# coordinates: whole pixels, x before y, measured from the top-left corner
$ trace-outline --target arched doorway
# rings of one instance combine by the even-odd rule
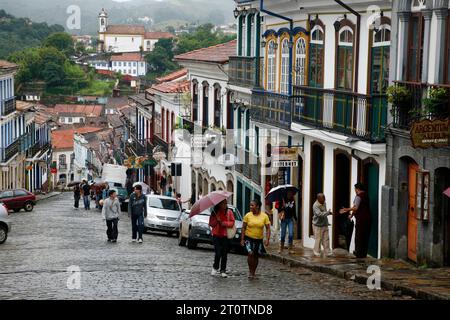
[[[341,208],[350,208],[351,180],[351,158],[349,154],[342,150],[336,149],[334,152],[334,171],[333,212],[338,213]],[[333,248],[341,248],[349,250],[353,230],[353,226],[346,215],[335,214],[333,217]]]
[[[313,229],[312,225],[313,215],[312,206],[316,200],[317,194],[324,191],[323,187],[324,181],[324,146],[317,142],[311,142],[311,164],[310,175],[311,173],[310,182],[310,203],[309,231],[309,236],[313,236]]]
[[[212,183],[210,186],[210,190],[211,192],[216,191],[216,187],[215,184]]]
[[[203,188],[202,186],[203,192],[203,194],[204,196],[208,194],[209,193],[208,186],[208,180],[205,178],[204,177],[203,184]]]
[[[233,195],[230,196],[230,203],[232,203],[234,205],[234,185],[232,181],[230,179],[228,182],[227,180],[227,185],[226,190],[229,192],[233,193]]]
[[[378,204],[379,194],[379,166],[377,162],[372,158],[368,158],[362,162],[362,170],[361,181],[364,185],[366,189],[366,192],[369,198],[369,204],[371,216],[371,228],[368,253],[373,257],[377,258],[378,254],[378,232],[379,210]]]
[[[410,260],[417,262],[417,251],[418,229],[418,220],[416,214],[416,206],[417,184],[417,172],[419,171],[419,167],[417,163],[412,160],[408,161],[408,198],[407,221],[407,255]]]
[[[434,238],[439,238],[439,234],[442,233],[443,239],[443,266],[450,266],[450,198],[443,193],[446,189],[450,187],[450,168],[439,168],[435,170],[434,177],[435,177],[434,194],[434,211]],[[442,225],[442,228],[439,226]]]
[[[202,183],[202,179],[203,179],[201,175],[202,174],[198,174],[197,179],[197,183],[196,187],[197,191],[197,198],[198,200],[198,196],[203,195],[205,195],[204,191],[203,193]]]

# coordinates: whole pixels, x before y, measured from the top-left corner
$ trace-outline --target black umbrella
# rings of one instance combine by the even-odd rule
[[[285,185],[282,185],[275,187],[270,190],[266,196],[266,200],[270,201],[268,202],[273,202],[280,201],[285,198],[288,191],[293,191],[295,195],[299,190],[298,188],[292,185],[288,184]]]
[[[73,186],[81,184],[81,182],[79,181],[73,181],[71,182],[66,186],[70,187],[74,187]]]

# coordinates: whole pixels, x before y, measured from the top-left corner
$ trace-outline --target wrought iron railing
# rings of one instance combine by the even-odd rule
[[[4,109],[3,116],[6,116],[16,111],[16,101],[14,97],[13,97],[9,99],[4,101]]]
[[[450,85],[434,84],[433,85],[420,83],[399,81],[394,84],[397,92],[401,88],[406,89],[402,95],[398,94],[394,95],[391,112],[393,117],[393,127],[404,130],[409,130],[413,122],[423,119],[435,119],[449,117],[450,115]]]
[[[326,89],[301,86],[294,86],[293,111],[293,121],[297,123],[306,124],[354,137],[361,140],[369,141],[373,143],[384,141],[384,132],[386,127],[387,115],[387,97],[384,95],[372,96],[330,89]]]
[[[13,158],[20,150],[20,139],[16,139],[14,142],[5,148],[0,148],[0,162],[6,162]]]
[[[252,88],[259,86],[259,58],[251,57],[233,56],[229,58],[229,84],[237,86]]]
[[[284,94],[274,93],[258,89],[252,91],[252,95],[251,118],[256,121],[276,126],[280,128],[289,130],[291,125],[292,103],[291,105],[292,97]]]

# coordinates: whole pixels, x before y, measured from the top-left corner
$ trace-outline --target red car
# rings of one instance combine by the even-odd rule
[[[34,206],[36,203],[36,196],[32,193],[24,189],[15,189],[9,190],[0,191],[0,202],[2,202],[6,205],[9,210],[13,210],[14,212],[18,212],[22,209],[28,212],[32,211]]]

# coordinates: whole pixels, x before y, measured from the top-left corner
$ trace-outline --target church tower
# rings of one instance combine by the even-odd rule
[[[108,16],[103,7],[102,10],[99,15],[99,32],[101,33],[106,31],[108,23]]]

